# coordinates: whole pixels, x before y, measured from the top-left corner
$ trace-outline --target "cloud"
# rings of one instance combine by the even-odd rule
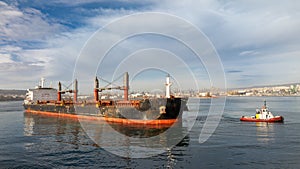
[[[17,3],[6,3],[1,1],[0,8],[1,8],[0,23],[1,24],[0,31],[1,38],[0,43],[1,46],[0,53],[2,57],[0,62],[5,64],[1,69],[1,76],[11,80],[3,80],[2,86],[6,86],[13,87],[10,84],[18,85],[17,81],[23,81],[25,78],[29,81],[35,81],[43,76],[52,80],[68,81],[72,80],[73,71],[76,64],[76,59],[85,43],[92,34],[104,25],[113,20],[122,16],[138,11],[134,7],[142,7],[144,3],[136,3],[125,1],[119,4],[110,3],[103,1],[73,1],[63,6],[57,5],[59,3],[64,4],[68,1],[53,1],[42,4],[38,2],[33,4],[26,1],[20,1]],[[68,27],[72,25],[67,23],[74,20],[78,20],[78,23],[85,23],[75,27]],[[86,4],[91,4],[95,2],[96,7],[92,6],[83,6]],[[27,84],[23,83],[22,87],[26,88],[31,87]],[[14,80],[6,77],[15,74]],[[74,19],[64,18],[65,14]],[[65,9],[71,9],[67,14]],[[79,11],[84,17],[78,15]],[[106,8],[101,6],[103,3]],[[55,12],[60,15],[54,15]],[[9,71],[5,72],[6,68]]]
[[[0,72],[2,87],[17,88],[28,88],[41,77],[46,75],[53,70],[48,70],[49,64],[52,60],[52,54],[55,53],[54,47],[55,42],[49,43],[56,36],[62,33],[66,30],[62,25],[52,22],[52,20],[47,18],[45,14],[38,10],[33,8],[20,8],[14,4],[10,4],[0,1]]]
[[[299,47],[300,43],[298,36],[300,33],[300,18],[299,14],[300,6],[299,2],[292,1],[286,2],[277,0],[275,1],[219,1],[215,0],[203,1],[178,1],[164,1],[160,3],[156,3],[156,7],[152,8],[155,11],[167,12],[183,18],[195,25],[206,34],[216,48],[223,63],[226,72],[228,87],[250,86],[254,83],[266,84],[271,83],[292,82],[299,81],[295,74],[298,70],[295,69],[296,65],[300,62],[300,58],[296,58],[296,53],[300,51]],[[287,69],[281,69],[279,74],[274,72],[274,67],[290,67]],[[244,75],[254,75],[252,76],[247,76],[248,81]]]
[[[253,83],[275,83],[299,81],[297,65],[300,61],[299,54],[300,39],[298,39],[300,23],[299,15],[300,5],[298,1],[282,1],[278,0],[270,1],[223,1],[211,0],[195,1],[191,0],[183,1],[178,0],[166,1],[132,1],[122,0],[113,2],[109,1],[83,0],[68,1],[64,0],[55,0],[53,1],[17,1],[18,3],[0,2],[0,64],[5,65],[1,67],[2,73],[0,77],[15,76],[22,80],[35,81],[41,76],[46,76],[53,80],[71,80],[77,57],[85,43],[94,32],[105,25],[125,15],[146,11],[165,12],[173,14],[187,20],[205,33],[215,47],[219,54],[226,72],[229,87],[247,86]],[[201,65],[195,63],[192,67],[195,72],[199,72],[200,81],[208,77]],[[163,46],[163,41],[145,38],[149,43],[140,44],[153,46],[153,42]],[[138,49],[138,48],[120,48],[118,54]],[[284,68],[278,73],[274,73],[274,67]],[[181,56],[188,55],[188,52],[178,51]],[[140,20],[141,26],[148,20]],[[3,69],[8,69],[10,73],[5,74]],[[185,61],[190,62],[189,57],[184,57]],[[23,72],[27,72],[31,77],[26,76]],[[129,45],[134,45],[135,41],[131,41]],[[173,28],[165,28],[172,32]],[[11,83],[7,80],[6,87]],[[119,29],[127,29],[123,27]]]
[[[11,59],[9,54],[0,54],[0,64],[5,63],[12,63],[13,61]]]
[[[209,36],[218,49],[223,48],[233,48],[263,46],[273,45],[277,43],[290,42],[297,39],[296,33],[299,33],[298,27],[300,26],[299,14],[300,2],[291,1],[285,2],[279,0],[273,1],[256,2],[252,1],[220,1],[214,0],[194,1],[190,0],[186,1],[178,1],[165,1],[157,4],[157,9],[161,11],[166,11],[185,18],[197,26],[205,33]]]
[[[225,72],[228,73],[240,73],[244,71],[239,70],[229,70]]]
[[[0,35],[1,37],[0,44],[6,44],[15,43],[19,44],[20,41],[35,42],[45,43],[45,40],[57,32],[62,30],[64,28],[60,24],[54,23],[48,20],[47,19],[44,14],[43,14],[38,10],[31,8],[26,8],[21,11],[18,7],[1,2],[0,7]]]
[[[81,49],[92,34],[109,21],[114,18],[118,18],[127,12],[126,10],[122,10],[123,12],[112,10],[106,10],[106,17],[99,16],[88,19],[85,21],[87,25],[83,27],[82,26],[71,30],[69,29],[56,29],[55,23],[53,28],[51,28],[51,20],[44,19],[44,22],[49,22],[49,30],[53,30],[53,32],[49,32],[48,36],[41,35],[39,43],[34,43],[33,46],[29,46],[36,40],[26,36],[22,37],[18,36],[15,38],[21,40],[14,43],[7,40],[4,42],[10,45],[2,45],[0,52],[1,55],[6,55],[0,61],[6,64],[6,65],[0,68],[0,74],[7,80],[3,80],[2,86],[7,86],[12,87],[14,85],[20,89],[20,84],[16,83],[25,79],[32,82],[30,83],[22,83],[21,87],[30,88],[34,82],[38,81],[40,77],[45,77],[50,81],[56,82],[57,81],[61,81],[64,83],[70,83],[73,77],[73,73],[76,63],[76,59],[79,54]],[[13,39],[14,37],[7,33],[4,38],[9,39]],[[20,31],[16,26],[12,30],[17,32]],[[5,77],[15,74],[15,78],[11,78]],[[10,66],[9,73],[4,71]],[[11,7],[12,9],[22,11],[15,7]],[[29,30],[31,25],[33,27],[37,26],[33,24],[28,26]],[[8,4],[5,8],[9,8]],[[22,41],[26,41],[25,45]],[[25,72],[23,73],[17,73],[19,72]],[[129,13],[133,11],[128,11]],[[92,83],[92,78],[90,82]],[[16,19],[14,18],[10,20]]]
[[[139,7],[139,8],[145,5],[146,4],[148,5],[152,3],[152,1],[150,0],[138,1],[140,0],[116,0],[112,1],[102,0],[71,0],[73,1],[67,0],[51,0],[53,1],[45,2],[49,5],[58,5],[73,6],[77,6],[92,5],[96,7],[103,6],[106,8],[134,8]]]
[[[248,51],[243,51],[239,53],[240,56],[249,55],[255,55],[259,54],[259,52],[252,50]]]

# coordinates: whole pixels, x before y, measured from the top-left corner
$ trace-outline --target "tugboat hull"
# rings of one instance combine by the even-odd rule
[[[249,117],[245,116],[242,116],[240,119],[240,121],[251,122],[268,122],[272,123],[277,122],[282,122],[280,123],[284,122],[284,118],[281,116],[275,116],[274,118],[266,119],[257,119],[253,116]]]

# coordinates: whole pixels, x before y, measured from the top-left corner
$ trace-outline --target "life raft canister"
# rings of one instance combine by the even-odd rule
[[[164,106],[160,106],[159,108],[160,114],[166,114],[166,107]]]

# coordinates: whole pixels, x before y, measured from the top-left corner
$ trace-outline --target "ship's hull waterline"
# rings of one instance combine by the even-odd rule
[[[87,120],[104,120],[111,123],[120,123],[130,125],[171,125],[178,121],[181,117],[182,112],[184,108],[180,105],[186,105],[181,103],[183,100],[179,98],[170,98],[166,99],[148,99],[145,101],[139,101],[138,104],[118,104],[111,101],[111,105],[104,105],[92,103],[84,104],[85,103],[78,104],[80,103],[75,104],[71,103],[63,105],[64,104],[46,103],[24,104],[25,112],[28,113],[41,114],[49,116],[72,118]],[[146,101],[149,105],[145,104]],[[162,107],[165,110],[161,110]]]

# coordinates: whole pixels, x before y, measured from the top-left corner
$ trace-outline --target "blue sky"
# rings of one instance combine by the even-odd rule
[[[54,83],[61,81],[68,83],[72,79],[77,57],[79,56],[81,50],[89,39],[97,30],[119,18],[132,14],[146,12],[161,12],[180,17],[198,28],[212,43],[219,55],[224,69],[228,88],[287,83],[300,82],[300,69],[298,65],[300,61],[300,2],[294,1],[267,0],[262,2],[249,0],[239,1],[210,0],[194,1],[169,0],[165,1],[154,0],[150,1],[126,0],[111,1],[105,0],[53,0],[49,1],[43,0],[8,0],[0,2],[0,88],[29,88],[35,85],[40,77],[45,77]],[[181,49],[178,44],[165,37],[146,36],[128,39],[126,47],[125,42],[114,49],[120,51],[109,57],[103,69],[110,67],[110,63],[114,62],[113,58],[127,51],[128,55],[141,46],[152,48],[160,48],[164,50]],[[196,76],[199,88],[211,88],[208,74],[202,64],[190,65],[194,72],[200,72]],[[148,81],[160,83],[160,81],[150,76],[148,80],[143,78],[144,84],[140,81],[135,83],[135,89],[141,89],[149,84],[151,88],[159,88]],[[188,63],[190,52],[183,49],[181,50],[173,51]],[[182,77],[173,80],[184,81],[182,88],[188,89],[193,87],[182,72]],[[135,46],[128,49],[128,44]],[[179,69],[177,74],[181,74]],[[144,75],[149,76],[149,72]],[[141,24],[148,21],[144,20]],[[166,73],[162,72],[162,76]]]

